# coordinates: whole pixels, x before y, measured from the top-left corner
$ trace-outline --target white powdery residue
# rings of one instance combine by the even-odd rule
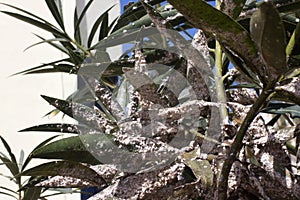
[[[262,154],[260,160],[264,167],[266,171],[273,172],[274,170],[274,157],[268,153],[266,152]]]

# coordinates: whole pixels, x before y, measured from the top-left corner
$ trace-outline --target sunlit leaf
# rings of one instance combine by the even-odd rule
[[[264,61],[266,65],[267,69],[268,79],[275,80],[287,70],[287,66],[285,48],[286,47],[285,30],[280,16],[278,12],[271,2],[263,2],[257,11],[252,15],[250,23],[250,27],[251,35],[257,46]]]

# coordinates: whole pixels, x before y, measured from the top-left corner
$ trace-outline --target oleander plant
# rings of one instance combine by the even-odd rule
[[[24,165],[20,168],[7,143],[1,138],[10,156],[1,155],[2,162],[12,173],[20,188],[16,194],[32,193],[30,200],[44,199],[42,191],[55,188],[75,188],[97,187],[99,192],[88,199],[251,199],[300,199],[299,171],[300,111],[300,31],[299,18],[300,2],[287,0],[254,1],[238,0],[213,1],[195,0],[141,0],[128,4],[122,14],[114,20],[109,19],[110,7],[96,19],[87,37],[82,39],[80,25],[94,0],[89,1],[80,14],[75,8],[74,21],[74,35],[66,32],[60,1],[44,0],[57,23],[53,24],[40,17],[12,5],[3,4],[16,10],[1,12],[51,33],[53,37],[47,38],[37,35],[42,41],[31,46],[47,43],[64,54],[64,58],[22,71],[15,74],[65,73],[78,77],[83,84],[65,100],[41,95],[55,109],[46,114],[53,116],[60,112],[75,119],[78,123],[43,124],[30,127],[21,131],[44,131],[71,134],[68,138],[58,139],[54,137],[42,143],[31,152],[26,163],[35,158],[46,159],[45,163],[29,169]],[[123,53],[115,60],[110,59],[109,48],[122,45]],[[23,186],[20,180],[24,175],[31,177]],[[13,192],[1,187],[6,194]],[[20,195],[15,198],[23,199]]]

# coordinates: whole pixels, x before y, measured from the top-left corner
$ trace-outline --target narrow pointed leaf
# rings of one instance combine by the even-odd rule
[[[95,158],[94,158],[84,145],[80,137],[93,137],[99,138],[98,134],[97,136],[89,135],[83,135],[81,136],[77,136],[65,138],[51,143],[45,146],[39,148],[33,152],[33,157],[35,158],[56,159],[61,159],[78,162],[93,164],[102,164]]]
[[[62,59],[48,63],[43,64],[36,67],[35,67],[19,72],[12,75],[11,76],[19,75],[20,74],[24,74],[31,71],[43,68],[44,67],[51,66],[58,63],[63,62],[67,62],[70,60],[68,59]]]
[[[51,12],[56,21],[63,30],[65,30],[63,19],[62,13],[59,10],[57,6],[57,5],[56,1],[52,0],[45,0],[49,9]]]
[[[56,123],[58,124],[44,124],[36,126],[35,126],[18,131],[21,132],[34,131],[51,132],[60,132],[69,133],[78,134],[78,129],[77,125],[71,124],[60,124]]]
[[[54,98],[43,95],[40,96],[45,99],[49,104],[55,107],[67,115],[71,117],[73,117],[72,105],[71,102],[69,102],[67,101]]]
[[[31,188],[27,188],[25,191],[25,192],[24,196],[22,200],[38,200],[42,192],[42,189],[44,188],[38,187],[29,187]]]
[[[17,192],[11,189],[6,187],[0,186],[0,189],[5,190],[11,192],[15,194],[17,194]]]
[[[252,15],[250,23],[250,27],[251,35],[257,46],[260,52],[260,54],[266,65],[268,77],[272,80],[275,80],[287,70],[287,66],[285,49],[286,45],[285,34],[285,30],[278,11],[276,9],[271,2],[263,2],[259,8],[257,12]]]
[[[108,29],[109,27],[108,28],[109,24],[108,25],[109,21],[109,16],[107,12],[104,16],[103,20],[101,24],[99,36],[98,41],[102,40],[103,39],[107,36],[109,31]]]
[[[81,35],[80,26],[76,27],[78,23],[78,11],[77,6],[76,6],[74,14],[74,31],[75,29],[74,33],[74,37],[76,41],[80,44],[82,44]]]
[[[95,172],[95,171],[88,167],[84,165],[77,162],[63,161],[56,161],[54,162],[46,163],[30,169],[23,172],[21,175],[26,176],[66,176],[76,178],[78,178],[84,181],[90,181],[90,182],[98,184],[99,186],[105,184],[105,183],[104,179]]]
[[[91,31],[88,37],[88,44],[87,42],[88,47],[90,47],[92,43],[93,37],[94,39],[95,34],[98,29],[101,22],[103,23],[104,18],[106,17],[108,13],[115,5],[112,6],[99,16],[98,19],[97,19],[92,27]]]
[[[83,9],[78,19],[76,24],[74,26],[74,31],[76,36],[77,32],[79,32],[79,28],[80,24],[83,19],[83,18],[85,15],[87,11],[93,2],[95,0],[90,0],[87,4]]]
[[[281,14],[281,12],[286,14],[287,13],[296,12],[294,11],[299,11],[300,9],[300,2],[298,1],[294,1],[296,2],[290,2],[288,3],[277,7],[278,10]]]
[[[130,23],[131,22],[135,21],[146,15],[146,12],[140,2],[135,2],[125,10],[118,20],[117,23],[112,32],[114,32]],[[154,0],[149,2],[152,5],[158,4],[164,1],[165,0]]]
[[[19,170],[18,165],[17,165],[11,161],[11,160],[4,156],[0,155],[0,159],[10,171],[13,176],[17,176],[15,175],[19,174]],[[20,183],[20,178],[19,177],[17,178],[16,179],[17,184]]]
[[[12,152],[10,147],[6,141],[1,135],[0,138],[6,150],[9,154],[10,158],[13,163],[17,164],[16,158],[14,154]]]
[[[277,114],[290,114],[292,118],[300,118],[300,107],[299,105],[287,104],[280,104],[278,105],[268,106],[268,107],[262,110],[262,112],[266,113]]]
[[[53,44],[53,42],[60,42],[58,41],[63,42],[61,41],[65,42],[69,42],[70,41],[63,38],[55,38],[53,39],[43,39],[43,41],[39,42],[36,43],[31,45],[24,50],[25,51],[31,48],[40,44],[46,43],[51,44],[49,43]]]
[[[242,27],[242,26],[227,15],[211,6],[205,2],[201,0],[169,0],[168,2],[172,5],[181,13],[192,23],[194,24],[196,28],[199,28],[208,33],[216,36],[216,39],[224,46],[234,52],[246,63],[247,69],[244,71],[251,71],[259,76],[260,80],[266,84],[266,80],[264,72],[264,66],[259,59],[258,54],[256,47],[249,34],[247,30]]]
[[[5,192],[1,192],[0,190],[0,194],[12,197],[16,199],[18,198],[13,195]]]
[[[38,149],[50,142],[52,140],[56,138],[57,137],[59,136],[57,135],[55,136],[53,136],[45,140],[35,147],[34,149],[29,155],[24,162],[23,166],[22,167],[21,171],[23,171],[32,159],[33,152]]]
[[[35,26],[51,33],[54,35],[62,38],[69,39],[69,37],[64,33],[63,33],[53,26],[50,25],[39,21],[28,17],[20,14],[6,11],[0,11],[3,13],[18,19],[22,21],[26,22]]]

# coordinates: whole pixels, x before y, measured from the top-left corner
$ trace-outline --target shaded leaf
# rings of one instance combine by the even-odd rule
[[[38,200],[41,194],[42,190],[42,188],[38,187],[30,187],[31,188],[27,188],[25,191],[25,192],[24,196],[22,200]]]
[[[44,124],[36,126],[35,126],[21,130],[18,132],[35,131],[58,132],[71,133],[78,134],[78,129],[77,125],[71,124],[64,124],[59,123],[55,124]]]
[[[272,80],[275,80],[287,70],[286,56],[285,49],[286,45],[285,34],[285,30],[280,16],[278,12],[271,2],[263,2],[257,11],[252,15],[250,23],[250,27],[251,35],[257,46],[260,52],[260,54],[266,65],[268,77]]]
[[[46,23],[42,22],[36,20],[20,14],[6,11],[0,11],[3,13],[18,19],[22,21],[26,22],[44,30],[49,32],[58,37],[64,38],[68,40],[69,40],[69,36],[59,30],[53,26]]]
[[[63,19],[62,13],[60,12],[56,1],[54,0],[45,0],[49,9],[51,12],[56,21],[63,30],[65,30]],[[61,6],[61,3],[60,4]]]
[[[31,48],[40,44],[46,43],[51,44],[49,43],[53,44],[53,42],[58,42],[58,41],[62,42],[61,41],[67,42],[69,41],[63,38],[55,38],[53,39],[45,39],[47,40],[43,39],[43,41],[33,44],[28,47],[23,51],[25,51]],[[62,50],[61,48],[60,50]]]
[[[112,32],[114,32],[125,26],[131,22],[135,21],[146,15],[146,12],[140,2],[135,2],[126,9],[125,10],[120,17],[117,22]],[[163,2],[165,0],[153,0],[149,2],[152,6],[153,5]]]
[[[5,192],[1,192],[0,190],[0,194],[12,197],[16,199],[18,198],[13,195]]]
[[[105,184],[105,183],[104,179],[100,176],[93,170],[85,165],[81,164],[77,162],[63,161],[54,161],[56,162],[45,163],[35,167],[22,172],[21,176],[66,176],[71,177],[78,178],[82,180],[89,181],[98,184],[99,186]]]
[[[80,24],[84,17],[87,11],[93,2],[95,0],[90,0],[83,9],[78,19],[79,20],[75,20],[78,22],[74,25],[74,33],[75,37],[77,33],[78,34],[80,32],[79,28]]]
[[[43,67],[52,66],[55,64],[62,62],[69,62],[69,59],[61,59],[59,60],[43,64],[29,69],[19,72],[16,73],[11,76],[22,74],[25,74],[31,71],[32,71],[43,68]]]
[[[55,136],[53,136],[40,143],[40,144],[36,146],[26,159],[24,162],[24,163],[21,170],[22,171],[24,170],[31,160],[32,158],[33,152],[46,144],[57,137],[59,136],[57,135]]]
[[[93,164],[101,164],[86,148],[82,142],[82,140],[80,137],[86,138],[90,138],[94,137],[99,138],[98,134],[94,136],[92,135],[86,135],[70,137],[59,140],[51,143],[45,146],[43,146],[37,149],[33,152],[33,157],[35,158],[56,159],[61,159],[78,162]]]
[[[205,2],[196,0],[169,0],[168,2],[171,4],[190,21],[190,22],[194,24],[196,28],[199,28],[208,33],[216,36],[216,39],[223,45],[227,48],[236,53],[246,64],[245,68],[248,68],[243,71],[251,71],[260,77],[261,82],[266,82],[266,79],[264,75],[263,65],[258,57],[257,49],[255,45],[247,31],[242,26],[227,15],[220,11],[214,8]]]
[[[74,33],[74,37],[76,41],[80,44],[82,44],[81,35],[80,26],[76,27],[78,23],[78,10],[76,5],[74,15],[74,31],[75,29]]]
[[[102,21],[99,34],[98,41],[102,40],[103,39],[108,35],[109,29],[109,16],[107,12],[104,16],[103,20]]]
[[[300,118],[300,106],[298,105],[282,103],[275,103],[277,104],[272,104],[267,107],[261,111],[261,112],[273,114],[290,114],[292,118]]]

